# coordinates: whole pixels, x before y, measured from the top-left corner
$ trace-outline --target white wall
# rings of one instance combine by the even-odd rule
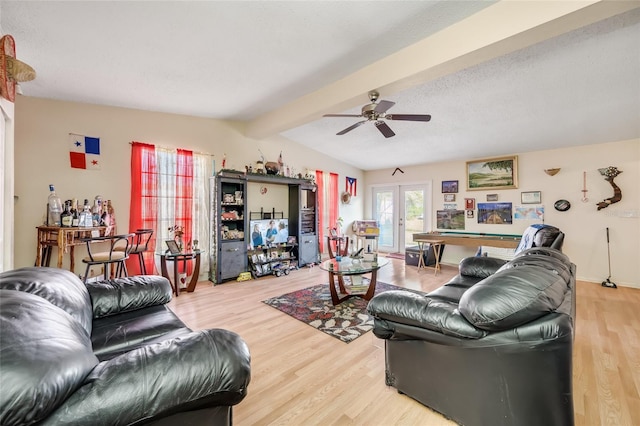
[[[345,175],[362,179],[362,171],[280,137],[257,141],[243,137],[241,124],[208,119],[119,108],[108,107],[19,96],[15,104],[15,193],[19,197],[15,207],[15,267],[33,266],[36,253],[36,234],[35,227],[43,223],[49,184],[53,183],[60,198],[92,199],[98,194],[113,201],[119,231],[128,232],[130,193],[130,141],[140,141],[166,147],[176,147],[214,154],[216,170],[221,168],[222,157],[226,152],[227,168],[244,169],[244,165],[252,164],[260,158],[259,148],[264,154],[267,161],[275,161],[282,150],[284,162],[303,174],[307,169],[338,173],[343,182]],[[100,137],[101,143],[102,170],[97,171],[73,170],[69,164],[69,133]],[[357,204],[342,212],[348,219],[362,211]],[[76,273],[83,272],[83,266],[78,259],[82,252],[76,254]]]
[[[432,164],[402,168],[405,173],[391,176],[392,170],[381,170],[364,173],[367,186],[367,199],[365,203],[365,216],[371,216],[370,185],[411,183],[433,181],[433,217],[444,205],[441,184],[442,180],[459,180],[460,192],[455,196],[459,209],[464,209],[464,198],[475,198],[477,202],[486,202],[486,193],[498,193],[500,202],[512,202],[514,206],[520,204],[520,192],[525,191],[541,191],[545,213],[544,222],[559,228],[566,234],[563,250],[577,266],[577,272],[579,279],[601,283],[608,276],[606,228],[610,227],[610,240],[612,281],[619,285],[640,287],[640,139],[563,149],[517,153],[519,166],[519,188],[514,190],[466,191],[466,161]],[[492,233],[519,234],[534,221],[514,220],[513,225],[499,225],[477,224],[477,218],[466,220],[465,231]],[[614,179],[623,194],[621,201],[597,212],[596,203],[613,195],[613,190],[596,169],[614,165],[624,172]],[[456,264],[463,257],[474,254],[475,251],[458,246],[446,246],[443,258],[444,263]],[[557,199],[565,199],[571,202],[572,207],[567,212],[558,212],[552,206]],[[587,172],[588,203],[581,202],[584,170]],[[544,169],[561,167],[561,171],[552,177],[544,173]]]

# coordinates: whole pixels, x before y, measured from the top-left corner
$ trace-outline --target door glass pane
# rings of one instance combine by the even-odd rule
[[[404,244],[405,248],[414,245],[413,238],[413,234],[424,232],[424,189],[417,189],[415,190],[407,190],[403,191],[404,197],[404,212],[405,216],[404,225]]]
[[[375,193],[375,204],[376,220],[378,221],[380,229],[379,246],[389,246],[393,247],[395,245],[394,240],[393,224],[394,204],[393,206],[394,199],[392,191],[380,191]]]

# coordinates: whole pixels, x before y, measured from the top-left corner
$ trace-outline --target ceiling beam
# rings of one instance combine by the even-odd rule
[[[315,91],[251,121],[246,128],[246,136],[257,139],[262,139],[321,118],[324,113],[339,113],[368,102],[367,92],[376,88],[384,96],[424,83],[535,44],[573,30],[639,7],[640,2],[606,1],[523,1],[503,0],[465,19],[319,90]]]

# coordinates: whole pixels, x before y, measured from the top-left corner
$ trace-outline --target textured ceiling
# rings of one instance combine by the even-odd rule
[[[249,128],[264,125],[294,141],[366,170],[620,140],[640,137],[640,8],[613,16],[520,49],[431,78],[394,86],[391,75],[380,97],[397,103],[388,113],[431,113],[430,123],[387,121],[397,135],[386,140],[370,122],[341,137],[334,134],[359,120],[355,118],[322,118],[322,113],[358,113],[367,100],[366,91],[380,86],[344,90],[344,96],[329,95],[328,87],[378,62],[475,14],[491,8],[496,2],[468,1],[344,1],[340,2],[284,1],[232,2],[218,1],[138,2],[51,1],[0,1],[1,32],[15,36],[18,56],[37,70],[37,80],[22,84],[23,95],[247,122]],[[292,120],[278,120],[278,113],[314,94],[322,99]],[[257,137],[269,137],[269,132],[256,131]]]

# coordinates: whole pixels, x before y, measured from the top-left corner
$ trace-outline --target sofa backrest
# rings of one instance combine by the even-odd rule
[[[85,378],[99,362],[93,352],[90,338],[83,326],[68,313],[38,295],[23,291],[3,288],[0,292],[0,397],[0,425],[29,425],[38,423],[47,417],[84,383]]]
[[[522,252],[492,275],[476,284],[465,292],[460,299],[459,306],[460,313],[475,327],[489,331],[499,331],[515,327],[534,320],[557,310],[571,293],[574,281],[572,266],[565,255],[554,249],[548,248],[533,248]]]
[[[92,310],[91,301],[86,286],[75,274],[67,270],[45,267],[26,267],[0,273],[0,289],[15,290],[33,294],[43,298],[65,311],[78,321],[90,336],[92,329]]]

